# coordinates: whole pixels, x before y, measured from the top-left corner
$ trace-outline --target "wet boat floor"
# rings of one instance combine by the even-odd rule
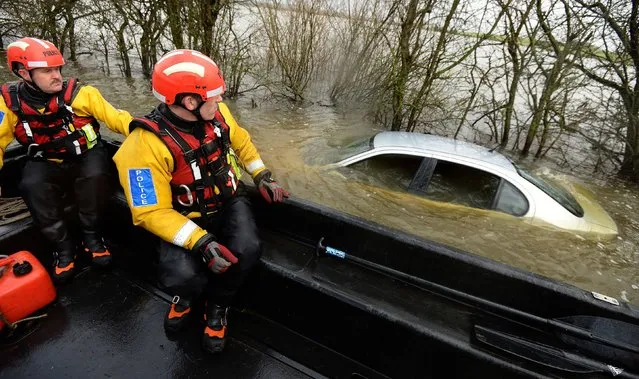
[[[187,329],[173,336],[164,333],[163,318],[169,304],[165,295],[127,277],[126,273],[119,271],[98,271],[89,269],[82,272],[69,284],[58,289],[58,300],[46,309],[47,317],[33,323],[21,339],[0,345],[0,378],[99,378],[144,378],[159,377],[182,378],[297,378],[320,377],[322,376],[261,344],[242,332],[245,326],[256,322],[234,308],[230,315],[230,337],[223,355],[211,355],[200,348],[203,324],[195,310]]]

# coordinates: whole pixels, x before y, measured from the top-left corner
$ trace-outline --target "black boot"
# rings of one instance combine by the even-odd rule
[[[75,257],[75,247],[72,241],[65,241],[58,244],[58,250],[53,253],[53,274],[52,276],[56,283],[60,284],[65,283],[73,277],[75,273],[75,265],[74,261]]]
[[[102,237],[100,237],[97,233],[93,232],[88,232],[84,231],[84,248],[85,252],[91,254],[92,263],[97,266],[104,267],[108,266],[111,262],[112,258],[111,254],[107,248]]]
[[[164,327],[166,332],[172,333],[180,331],[186,323],[187,317],[191,310],[190,300],[183,298],[179,296],[174,296],[172,303],[169,309],[166,313],[164,321]]]
[[[205,326],[202,344],[205,351],[215,354],[222,352],[225,346],[227,329],[227,316],[229,307],[224,307],[207,303],[206,311],[204,317],[206,326]]]

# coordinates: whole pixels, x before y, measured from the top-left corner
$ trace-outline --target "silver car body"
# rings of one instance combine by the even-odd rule
[[[541,221],[565,229],[577,231],[616,234],[617,227],[611,228],[608,222],[600,223],[605,225],[594,224],[585,217],[578,217],[569,211],[558,202],[535,185],[521,176],[510,159],[497,152],[478,145],[449,138],[426,134],[403,132],[381,132],[374,136],[370,150],[352,156],[335,163],[332,167],[345,167],[375,156],[390,154],[408,155],[433,158],[471,167],[491,173],[506,180],[516,187],[525,197],[528,201],[529,205],[528,211],[521,217]]]

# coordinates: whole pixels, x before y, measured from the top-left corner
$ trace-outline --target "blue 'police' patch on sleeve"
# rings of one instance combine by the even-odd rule
[[[134,207],[154,205],[158,203],[150,169],[146,168],[147,169],[129,169],[129,183],[132,200]]]
[[[4,112],[0,111],[0,124],[1,124],[4,118],[5,114]]]

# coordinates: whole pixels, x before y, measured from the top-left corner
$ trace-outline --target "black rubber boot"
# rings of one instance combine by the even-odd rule
[[[172,303],[168,311],[166,312],[164,320],[164,326],[166,332],[173,333],[180,331],[184,326],[191,310],[190,301],[179,296],[174,296]]]
[[[91,255],[92,263],[97,266],[105,267],[111,264],[112,258],[111,254],[107,248],[102,237],[100,237],[97,233],[84,231],[84,250]]]
[[[225,346],[227,330],[227,316],[229,308],[216,305],[207,305],[204,317],[206,326],[205,326],[202,343],[204,350],[210,353],[215,354],[222,352]]]
[[[75,274],[75,265],[74,261],[75,257],[75,247],[72,241],[66,241],[57,245],[59,250],[53,253],[53,268],[52,277],[56,283],[61,284],[68,282]]]

